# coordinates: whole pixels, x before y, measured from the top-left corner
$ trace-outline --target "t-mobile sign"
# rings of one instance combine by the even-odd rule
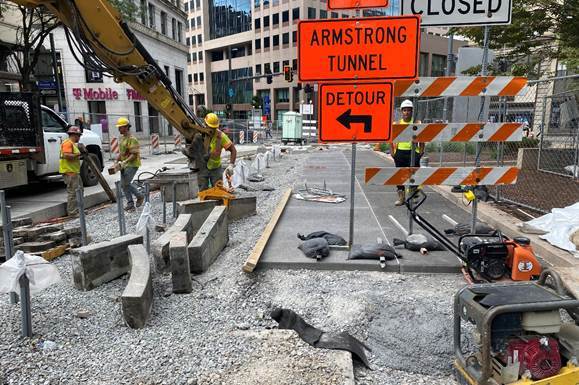
[[[486,25],[507,24],[511,24],[512,0],[401,0],[402,8],[402,14],[407,15],[421,15],[421,26],[451,26],[474,25]]]

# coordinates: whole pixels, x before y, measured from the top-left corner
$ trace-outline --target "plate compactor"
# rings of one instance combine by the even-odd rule
[[[579,367],[577,362],[579,355],[579,301],[566,295],[559,276],[548,270],[544,270],[538,281],[483,284],[468,286],[460,290],[454,298],[454,347],[455,357],[454,366],[456,378],[461,385],[579,385]],[[466,338],[466,330],[471,331],[470,338]],[[468,323],[474,324],[474,328],[465,326]]]
[[[426,199],[426,194],[420,189],[415,189],[405,203],[413,220],[451,252],[455,254],[464,264],[467,272],[473,280],[477,281],[481,279],[490,282],[499,280],[506,276],[515,281],[528,281],[541,275],[542,268],[534,253],[529,239],[524,237],[517,237],[513,239],[509,239],[498,231],[492,234],[472,234],[461,236],[456,245],[433,225],[416,212]]]

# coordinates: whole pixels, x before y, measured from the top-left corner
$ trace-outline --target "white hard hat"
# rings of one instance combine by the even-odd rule
[[[400,109],[407,108],[413,108],[413,104],[411,100],[405,99],[401,104]]]

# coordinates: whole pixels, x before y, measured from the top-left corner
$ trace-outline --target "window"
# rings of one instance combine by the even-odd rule
[[[181,22],[178,22],[177,25],[177,40],[178,42],[182,42],[182,37],[183,27]]]
[[[88,108],[89,112],[90,122],[94,124],[99,124],[103,120],[107,120],[106,111],[106,105],[105,101],[88,101]]]
[[[199,61],[203,61],[203,53],[201,50],[198,55]]]
[[[191,41],[189,37],[187,37],[186,40],[186,44],[187,46],[191,46]]]
[[[279,73],[280,71],[280,62],[274,62],[273,65],[273,72],[275,73]]]
[[[292,62],[292,69],[295,71],[299,70],[298,69],[298,64],[297,59],[293,59]]]
[[[275,92],[275,102],[278,103],[288,103],[289,101],[289,89],[287,88],[282,88],[280,89],[276,89]]]
[[[259,8],[260,6],[260,0],[254,0],[254,6],[255,8]]]
[[[268,37],[264,37],[263,40],[263,48],[266,49],[270,47],[270,38]]]
[[[257,18],[254,21],[254,29],[257,30],[261,28],[261,19]]]
[[[270,25],[270,20],[269,16],[265,16],[263,19],[263,24],[264,28],[268,28]]]
[[[188,74],[188,83],[192,83],[192,74]]]
[[[197,60],[197,52],[193,52],[192,55],[192,59],[195,63]]]
[[[272,23],[274,26],[279,24],[279,15],[280,14],[276,13],[272,15]]]
[[[349,18],[349,15],[345,14],[342,14],[342,18]]]
[[[234,69],[227,71],[211,72],[212,96],[212,104],[223,104],[227,103],[238,104],[250,104],[253,96],[253,80],[249,78],[253,77],[253,66],[244,68]],[[229,89],[233,88],[233,97],[229,97]]]
[[[184,11],[187,12],[188,12],[188,2],[185,2],[184,5]]]
[[[292,31],[292,40],[294,47],[297,43],[297,31]]]
[[[308,19],[315,19],[316,17],[316,9],[311,7],[308,7]]]
[[[260,75],[262,72],[261,73],[262,66],[261,64],[257,64],[255,68],[255,71],[256,75]]]
[[[432,56],[432,60],[431,75],[429,76],[437,77],[444,76],[445,72],[446,62],[446,56],[442,55],[437,55],[433,54]]]
[[[140,14],[141,24],[145,25],[146,27],[147,17],[147,1],[145,0],[141,0],[140,3]]]
[[[284,23],[289,22],[289,10],[287,10],[282,12],[282,22]]]
[[[272,39],[273,41],[273,45],[274,47],[278,47],[279,45],[279,35],[274,35]]]
[[[242,57],[246,56],[246,52],[245,47],[233,47],[235,48],[231,48],[231,57],[234,58]]]
[[[183,71],[178,69],[175,69],[175,87],[178,93],[182,96],[183,96]]]
[[[208,11],[209,35],[206,39],[214,39],[252,30],[252,0],[207,0]],[[197,23],[200,24],[200,19]]]
[[[339,18],[339,14],[336,12],[331,12],[331,18]]]
[[[67,128],[64,123],[60,121],[57,117],[48,112],[44,110],[41,110],[42,126],[45,132],[58,132],[63,133],[67,131]],[[7,122],[14,122],[14,125],[18,125],[23,121],[27,121],[27,117],[25,112],[23,108],[11,109],[13,108],[6,108],[6,114]]]
[[[289,45],[289,31],[288,33],[284,33],[282,36],[282,44],[285,45]]]
[[[221,50],[217,51],[212,51],[211,54],[211,61],[215,62],[218,61],[224,60],[224,52]]]
[[[429,54],[427,53],[422,52],[420,53],[419,64],[419,76],[428,76],[429,58]]]
[[[299,20],[300,18],[300,9],[298,8],[293,8],[292,13],[292,20]]]
[[[191,18],[190,21],[191,30],[192,29],[196,28],[195,27],[195,18]]]
[[[199,73],[199,76],[200,82],[204,82],[204,73],[200,72],[202,73]]]
[[[320,13],[320,19],[326,19],[327,17],[327,12],[326,10],[322,10],[321,8]]]
[[[196,0],[196,8],[200,8],[201,6],[200,0]]]
[[[193,98],[194,98],[193,94],[189,94],[188,97],[189,105],[192,106],[193,104]]]
[[[255,49],[258,50],[256,49],[261,49],[261,39],[256,39],[255,42]]]
[[[271,72],[271,65],[270,63],[266,63],[264,66],[264,73],[268,73]]]
[[[173,17],[171,21],[172,35],[172,39],[175,40],[176,40],[176,23],[176,19],[174,18]]]
[[[156,22],[155,13],[155,7],[153,4],[149,3],[148,6],[149,25],[150,28],[155,28],[155,20]]]
[[[161,11],[161,33],[164,35],[168,34],[167,33],[167,13]]]
[[[188,53],[187,56],[187,62],[190,63],[191,61],[191,53]]]
[[[198,82],[198,75],[196,72],[193,76],[195,84],[196,83]]]
[[[202,44],[202,35],[200,34],[198,35],[197,36],[197,42],[198,44]]]
[[[289,66],[289,60],[284,60],[282,64],[284,66],[282,67]]]
[[[196,18],[197,28],[201,28],[202,23],[201,22],[201,16],[197,16]]]
[[[134,116],[135,128],[136,132],[141,132],[143,131],[141,106],[141,102],[134,102],[134,112],[135,118]]]

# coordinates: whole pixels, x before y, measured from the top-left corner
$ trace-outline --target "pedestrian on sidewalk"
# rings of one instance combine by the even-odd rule
[[[203,135],[196,135],[193,142],[192,147],[194,150],[195,162],[199,170],[197,176],[199,192],[214,186],[223,179],[223,172],[221,160],[221,156],[222,148],[230,152],[229,164],[225,170],[227,176],[232,176],[235,164],[237,154],[236,149],[233,143],[226,134],[219,130],[219,119],[215,113],[208,113],[205,118],[206,125],[214,130],[210,139],[208,151],[203,148]]]
[[[405,142],[391,143],[392,155],[394,159],[396,167],[420,167],[420,160],[425,150],[425,144],[413,141],[411,142]],[[404,100],[400,106],[402,117],[398,124],[411,124],[415,123],[413,117],[414,107],[412,101],[408,100]],[[400,206],[404,205],[405,199],[405,186],[401,185],[397,186],[398,199],[395,203],[396,206]],[[412,145],[415,144],[415,151],[414,164],[411,164],[412,154]],[[417,186],[410,186],[410,193],[417,188]],[[418,120],[416,123],[420,123]]]
[[[270,120],[267,124],[266,129],[266,139],[271,138],[269,139],[273,139],[272,134],[272,125],[273,125],[271,121]]]
[[[67,133],[69,138],[62,142],[60,149],[59,173],[63,175],[64,181],[66,185],[67,197],[67,214],[70,216],[78,216],[78,209],[76,195],[76,191],[80,188],[82,191],[83,185],[80,176],[80,169],[81,149],[83,145],[78,143],[82,134],[80,128],[76,126],[69,126]]]
[[[116,162],[120,162],[121,176],[121,186],[127,201],[126,211],[130,211],[135,210],[135,204],[132,197],[136,196],[136,207],[140,207],[143,203],[144,199],[144,195],[132,181],[138,169],[141,165],[140,150],[140,145],[138,139],[131,134],[130,129],[131,126],[128,118],[122,117],[117,120],[116,126],[122,136],[119,146],[120,150]]]

